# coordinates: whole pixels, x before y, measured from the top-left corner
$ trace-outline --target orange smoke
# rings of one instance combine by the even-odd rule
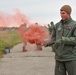
[[[32,24],[27,28],[25,24],[23,26],[22,24],[22,28],[21,26],[19,30],[21,36],[23,40],[28,42],[32,44],[34,44],[38,42],[43,43],[44,42],[44,38],[45,40],[48,36],[49,38],[49,33],[47,29],[46,27],[45,29],[45,27],[34,24]]]
[[[19,9],[14,9],[15,13],[14,17],[13,15],[13,20],[14,20],[16,24],[17,22],[19,26],[20,25],[24,23],[28,23],[29,21],[27,16],[21,13]]]
[[[46,39],[46,37],[49,37],[49,33],[47,29],[47,28],[44,27],[39,25],[40,24],[35,23],[37,24],[33,24],[29,22],[29,18],[25,15],[22,13],[21,13],[19,9],[14,9],[15,14],[13,15],[8,14],[1,12],[0,13],[0,28],[1,26],[4,27],[9,27],[10,26],[15,27],[19,26],[19,32],[21,37],[23,41],[26,41],[32,44],[37,43],[38,42],[43,43],[44,39]],[[22,24],[23,24],[23,25],[22,26]],[[28,26],[28,27],[27,28],[27,26]]]
[[[22,13],[21,13],[19,9],[14,9],[15,14],[13,15],[8,14],[3,12],[0,12],[0,27],[7,27],[12,26],[13,27],[17,27],[24,23],[28,23],[29,21],[28,17]]]

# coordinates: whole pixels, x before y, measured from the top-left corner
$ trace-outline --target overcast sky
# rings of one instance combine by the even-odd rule
[[[52,21],[56,22],[55,23],[59,21],[60,21],[61,17],[60,16],[60,10],[61,6],[65,5],[66,4],[70,5],[72,8],[72,12],[71,16],[75,21],[76,19],[76,0],[0,0],[0,11],[11,14],[12,12],[13,14],[13,9],[16,8],[20,9],[20,11],[29,17],[30,17],[32,22],[46,23],[50,23]]]

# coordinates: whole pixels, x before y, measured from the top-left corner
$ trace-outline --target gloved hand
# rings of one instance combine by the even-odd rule
[[[57,44],[61,44],[62,43],[62,39],[58,39],[58,40],[54,42]]]
[[[55,44],[53,46],[54,49],[57,49],[62,42],[62,39],[57,39],[59,40],[55,41]]]

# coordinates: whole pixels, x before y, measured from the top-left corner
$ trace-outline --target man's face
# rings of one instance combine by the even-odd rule
[[[64,11],[60,11],[60,14],[63,21],[65,21],[69,19],[70,15],[68,14]]]

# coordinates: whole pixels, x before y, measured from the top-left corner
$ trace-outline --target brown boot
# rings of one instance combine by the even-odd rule
[[[37,45],[37,49],[35,49],[41,51],[42,50],[42,46],[41,45]]]
[[[27,50],[27,48],[26,50],[24,46],[23,45],[23,50],[21,51],[26,52]]]

